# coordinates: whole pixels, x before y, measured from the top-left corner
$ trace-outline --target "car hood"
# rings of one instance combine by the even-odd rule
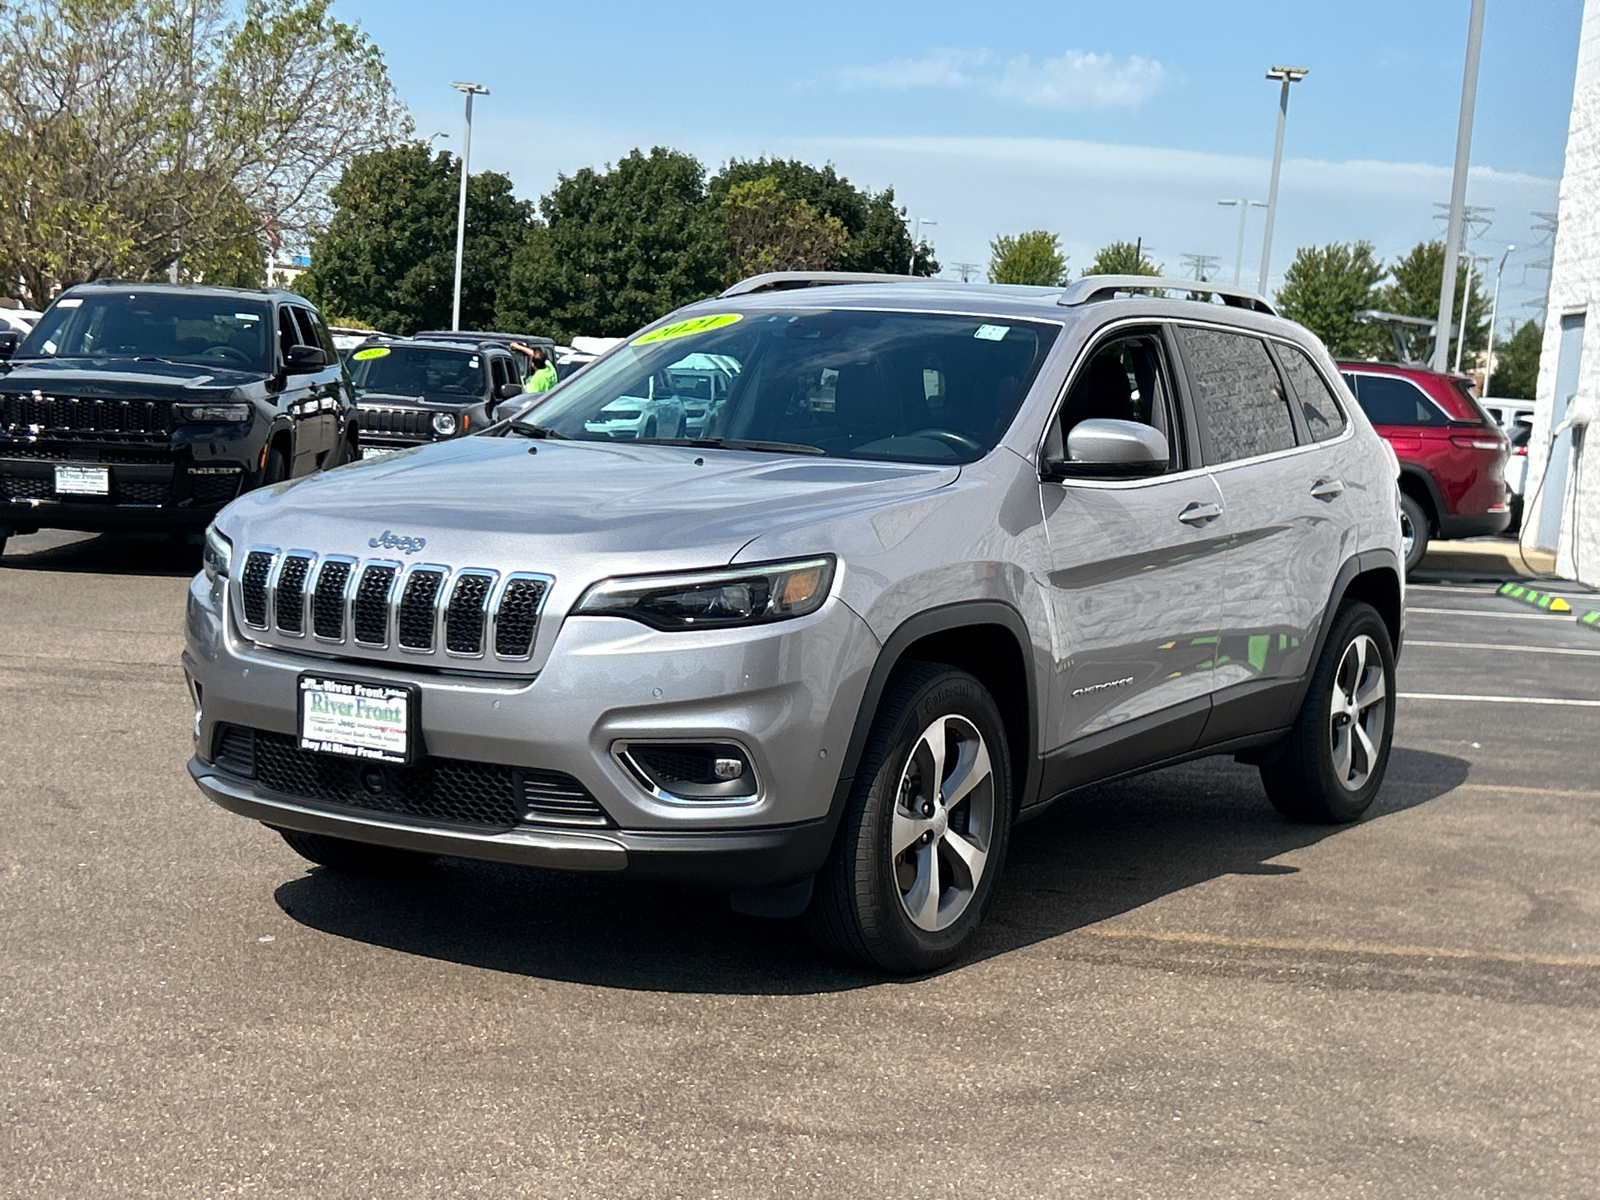
[[[898,503],[956,481],[960,468],[622,443],[540,440],[512,436],[467,438],[420,447],[250,493],[230,506],[217,522],[236,547],[263,545],[369,558],[379,556],[508,570],[546,570],[587,577],[728,563],[752,539]]]
[[[233,370],[218,366],[113,358],[76,357],[14,360],[6,372],[0,375],[0,392],[17,393],[34,391],[120,399],[184,398],[196,393],[227,392],[242,386],[262,384],[267,377],[258,372]]]

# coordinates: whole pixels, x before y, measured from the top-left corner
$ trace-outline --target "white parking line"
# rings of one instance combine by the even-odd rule
[[[1553,648],[1519,645],[1503,645],[1446,641],[1435,641],[1407,638],[1404,643],[1407,648],[1417,646],[1470,649],[1500,652],[1505,651],[1580,656],[1600,657],[1600,649]]]
[[[1454,608],[1440,608],[1407,606],[1407,613],[1431,614],[1506,619],[1526,619],[1563,621],[1572,625],[1574,621],[1570,615],[1564,615],[1541,613],[1505,612],[1494,610],[1473,610]]]
[[[1398,692],[1397,697],[1402,699],[1453,702],[1465,702],[1585,707],[1600,708],[1600,699],[1578,699],[1455,694]]]

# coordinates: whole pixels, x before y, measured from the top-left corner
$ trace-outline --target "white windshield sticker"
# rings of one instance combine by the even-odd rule
[[[477,356],[473,356],[470,360],[469,365],[469,369],[476,369],[479,365],[480,360]]]
[[[253,313],[239,313],[235,312],[233,316],[235,320],[244,321],[255,321],[260,319],[259,314]]]
[[[82,298],[64,298],[57,301],[57,308],[75,308],[81,306],[83,302]]]
[[[984,340],[997,341],[1003,340],[1009,330],[1009,326],[985,324],[979,326],[974,334],[975,338]]]

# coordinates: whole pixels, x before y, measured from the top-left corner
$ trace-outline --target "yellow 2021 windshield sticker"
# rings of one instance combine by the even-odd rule
[[[390,349],[386,347],[371,347],[354,352],[352,358],[356,360],[366,360],[380,358],[390,354]]]
[[[701,316],[671,323],[642,335],[634,340],[633,345],[651,344],[724,327],[740,321],[743,315],[735,312]]]

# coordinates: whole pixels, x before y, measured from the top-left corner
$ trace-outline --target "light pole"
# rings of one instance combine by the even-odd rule
[[[1239,223],[1236,247],[1235,269],[1233,275],[1233,283],[1236,287],[1241,283],[1243,246],[1246,229],[1246,219],[1249,207],[1266,207],[1266,202],[1241,199],[1219,199],[1218,204],[1222,206],[1240,206]]]
[[[1487,341],[1483,395],[1487,397],[1492,395],[1490,388],[1494,363],[1493,356],[1499,294],[1502,274],[1507,258],[1516,248],[1514,244],[1507,246],[1500,257],[1497,267],[1495,282],[1491,305],[1491,313]]]
[[[1467,272],[1462,300],[1462,308],[1459,325],[1459,333],[1457,338],[1454,369],[1456,374],[1461,374],[1462,369],[1464,346],[1468,333],[1468,319],[1473,286],[1473,278],[1476,266],[1480,262],[1488,262],[1489,256],[1474,255],[1469,252],[1467,256]]]
[[[908,269],[908,275],[914,273],[920,236],[920,230],[923,225],[934,226],[939,222],[932,219],[926,219],[918,217],[914,219],[912,242],[912,252]]]
[[[1309,68],[1280,65],[1273,65],[1266,74],[1266,79],[1282,81],[1276,128],[1274,151],[1266,210],[1265,228],[1257,292],[1264,296],[1267,290],[1270,252],[1273,234],[1286,118],[1291,84],[1299,81],[1309,73]]]
[[[465,106],[463,148],[461,158],[461,183],[459,197],[454,274],[452,314],[452,331],[460,330],[460,313],[463,259],[473,99],[475,95],[489,95],[489,90],[475,83],[453,81],[451,86],[465,94]]]
[[[1436,337],[1431,367],[1435,372],[1445,373],[1449,364],[1449,331],[1453,317],[1457,257],[1462,238],[1467,180],[1484,12],[1484,0],[1472,0],[1469,17],[1469,26],[1463,80],[1439,301],[1437,329],[1444,332],[1442,337]]]

